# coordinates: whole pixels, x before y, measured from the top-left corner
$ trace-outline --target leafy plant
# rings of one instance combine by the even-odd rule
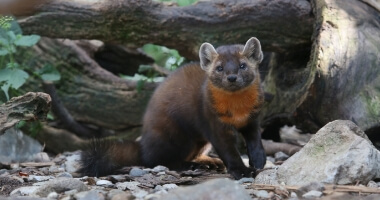
[[[40,36],[36,35],[23,35],[21,29],[13,17],[0,15],[0,84],[1,90],[5,93],[6,100],[9,100],[9,91],[11,88],[16,90],[20,88],[26,81],[29,77],[29,73],[25,71],[25,67],[22,63],[18,63],[15,58],[16,53],[18,48],[32,47],[34,45],[40,40]],[[48,81],[54,81],[60,79],[60,74],[53,66],[49,65],[45,65],[43,68],[33,73],[35,75],[43,80]]]
[[[155,64],[168,70],[172,71],[178,68],[184,61],[184,57],[180,56],[177,50],[172,49],[162,46],[150,44],[147,44],[142,47],[142,49],[145,53],[153,59]],[[145,82],[160,82],[164,80],[164,77],[159,74],[151,65],[139,65],[138,73],[133,76],[127,76],[121,75],[121,77],[126,79],[131,80],[137,81],[137,90],[141,90]]]

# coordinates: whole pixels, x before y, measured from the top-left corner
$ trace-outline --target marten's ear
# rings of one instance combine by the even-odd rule
[[[258,63],[262,63],[261,62],[263,59],[263,54],[261,50],[261,45],[258,39],[254,37],[251,37],[246,43],[243,50],[242,55],[246,56],[249,59]]]
[[[200,62],[201,67],[203,70],[207,70],[210,66],[213,61],[216,57],[218,55],[214,47],[209,43],[203,43],[200,48],[199,52]]]

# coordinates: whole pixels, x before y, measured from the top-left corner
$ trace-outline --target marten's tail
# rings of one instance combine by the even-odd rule
[[[88,148],[82,152],[80,161],[81,167],[78,171],[80,174],[88,176],[97,176],[95,177],[103,176],[115,173],[115,171],[125,166],[140,165],[140,146],[138,142],[130,141],[116,142],[112,142],[107,140],[103,140],[93,139]]]

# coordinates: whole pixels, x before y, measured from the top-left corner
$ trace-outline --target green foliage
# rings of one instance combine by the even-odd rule
[[[23,35],[21,30],[19,26],[16,21],[13,17],[0,15],[0,86],[6,97],[6,101],[10,99],[9,90],[12,89],[16,90],[22,86],[26,81],[29,75],[26,68],[22,63],[18,63],[15,58],[16,53],[18,48],[31,47],[36,44],[40,40],[40,36],[36,35]],[[60,79],[60,74],[53,66],[49,65],[45,65],[44,67],[33,74],[38,77],[45,81],[56,81]]]
[[[187,6],[193,4],[199,0],[157,0],[155,1],[164,2],[174,2],[178,4],[180,6]]]
[[[183,62],[184,58],[180,56],[177,50],[170,49],[166,47],[157,45],[149,44],[145,44],[142,48],[145,53],[154,59],[155,63],[159,66],[161,66],[169,70],[174,70],[180,66]]]
[[[184,61],[184,57],[180,56],[177,50],[172,49],[162,46],[150,44],[147,44],[142,47],[142,49],[145,53],[153,59],[155,64],[168,70],[172,71],[178,68]],[[137,81],[137,90],[140,91],[144,85],[145,82],[162,82],[164,79],[164,77],[160,75],[157,71],[155,71],[151,65],[139,65],[138,73],[133,76],[127,76],[121,75],[122,78],[129,80]]]

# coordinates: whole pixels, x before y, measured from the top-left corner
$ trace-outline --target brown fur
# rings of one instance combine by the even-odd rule
[[[209,84],[209,88],[213,101],[213,106],[218,114],[220,115],[220,119],[223,123],[230,124],[237,128],[240,128],[244,126],[248,123],[252,113],[255,113],[257,108],[261,107],[262,101],[262,97],[260,92],[259,94],[259,80],[256,80],[252,85],[239,91],[235,92],[230,92],[216,87],[212,84]]]

